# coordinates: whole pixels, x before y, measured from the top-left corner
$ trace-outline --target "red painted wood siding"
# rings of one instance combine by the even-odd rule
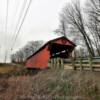
[[[48,64],[48,62],[50,55],[48,50],[48,46],[46,46],[46,47],[35,55],[31,58],[27,60],[26,65],[26,67],[31,68],[37,68],[42,69],[47,68]]]
[[[68,45],[72,46],[72,45],[69,41],[65,40],[63,43],[63,39],[60,39],[52,43],[64,44],[62,45]]]
[[[35,68],[44,69],[48,67],[48,62],[50,57],[50,53],[48,49],[49,44],[47,45],[41,50],[33,56],[26,61],[26,65],[24,65],[28,68]],[[59,40],[52,42],[55,43],[66,45],[73,45],[68,41],[66,39],[64,43],[62,40],[62,39],[59,39]]]

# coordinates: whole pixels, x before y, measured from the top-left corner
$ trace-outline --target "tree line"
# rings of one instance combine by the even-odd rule
[[[16,63],[21,63],[25,62],[25,60],[35,52],[43,45],[43,41],[42,40],[40,41],[32,41],[28,42],[25,46],[17,51],[11,55],[11,62]]]

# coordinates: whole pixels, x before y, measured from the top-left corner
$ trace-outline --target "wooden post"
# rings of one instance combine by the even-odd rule
[[[61,69],[64,69],[64,63],[62,58],[61,61]]]
[[[80,69],[83,70],[82,59],[82,57],[80,57]]]
[[[92,56],[89,56],[89,62],[90,70],[93,71],[92,61],[93,62]]]
[[[73,57],[72,60],[72,66],[75,71],[77,69],[75,65],[75,61]]]
[[[51,58],[48,62],[48,67],[52,68],[51,67]]]
[[[80,48],[80,69],[83,70],[82,60],[83,54],[83,50],[84,49]]]
[[[50,59],[50,67],[52,70],[53,66],[53,59]]]
[[[54,57],[52,60],[52,67],[54,70],[55,65],[54,64]]]
[[[61,66],[60,59],[61,58],[58,58],[58,66],[59,70]]]
[[[58,57],[56,63],[57,61],[57,67],[59,70],[60,66],[59,59]]]
[[[56,70],[58,66],[57,65],[57,58],[55,58],[55,68]]]
[[[71,57],[72,65],[73,69],[76,70],[77,68],[75,65],[76,54],[75,49],[72,53]]]
[[[55,61],[53,61],[54,69],[56,69],[56,58],[52,59]]]

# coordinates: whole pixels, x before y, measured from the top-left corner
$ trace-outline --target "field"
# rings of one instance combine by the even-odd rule
[[[60,69],[47,69],[45,70],[37,71],[37,73],[34,73],[34,71],[31,71],[35,74],[19,74],[8,77],[0,77],[0,100],[100,100],[100,72],[82,71],[77,70],[75,71],[71,69],[64,69],[66,70]],[[22,70],[22,66],[19,67],[19,65],[18,66],[12,66],[13,68],[12,67],[13,70],[9,70],[10,68],[10,66],[6,66],[4,67],[3,65],[4,71],[5,69],[7,70],[2,73],[6,72],[4,73],[6,74],[8,70],[8,72],[11,73],[14,69],[13,69],[14,67],[17,72],[19,72],[19,70],[18,69]]]
[[[1,62],[0,67],[0,74],[2,74],[9,73],[14,71],[23,69],[22,65],[17,65],[19,64],[15,65],[17,64],[2,64]]]
[[[4,66],[0,66],[0,73],[4,74],[2,73],[8,73],[14,70],[14,66],[6,65],[2,65]]]

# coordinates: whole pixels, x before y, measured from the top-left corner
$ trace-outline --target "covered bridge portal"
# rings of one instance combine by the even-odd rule
[[[61,37],[56,39],[55,39],[48,42],[37,51],[32,55],[28,58],[27,58],[25,66],[28,68],[31,68],[44,69],[48,67],[48,62],[50,59],[59,57],[62,58],[69,58],[70,54],[71,54],[75,47],[75,44],[66,38],[65,37]]]
[[[73,46],[66,45],[54,43],[51,44],[50,53],[50,58],[58,58],[56,57],[64,58],[68,58],[73,50]]]

